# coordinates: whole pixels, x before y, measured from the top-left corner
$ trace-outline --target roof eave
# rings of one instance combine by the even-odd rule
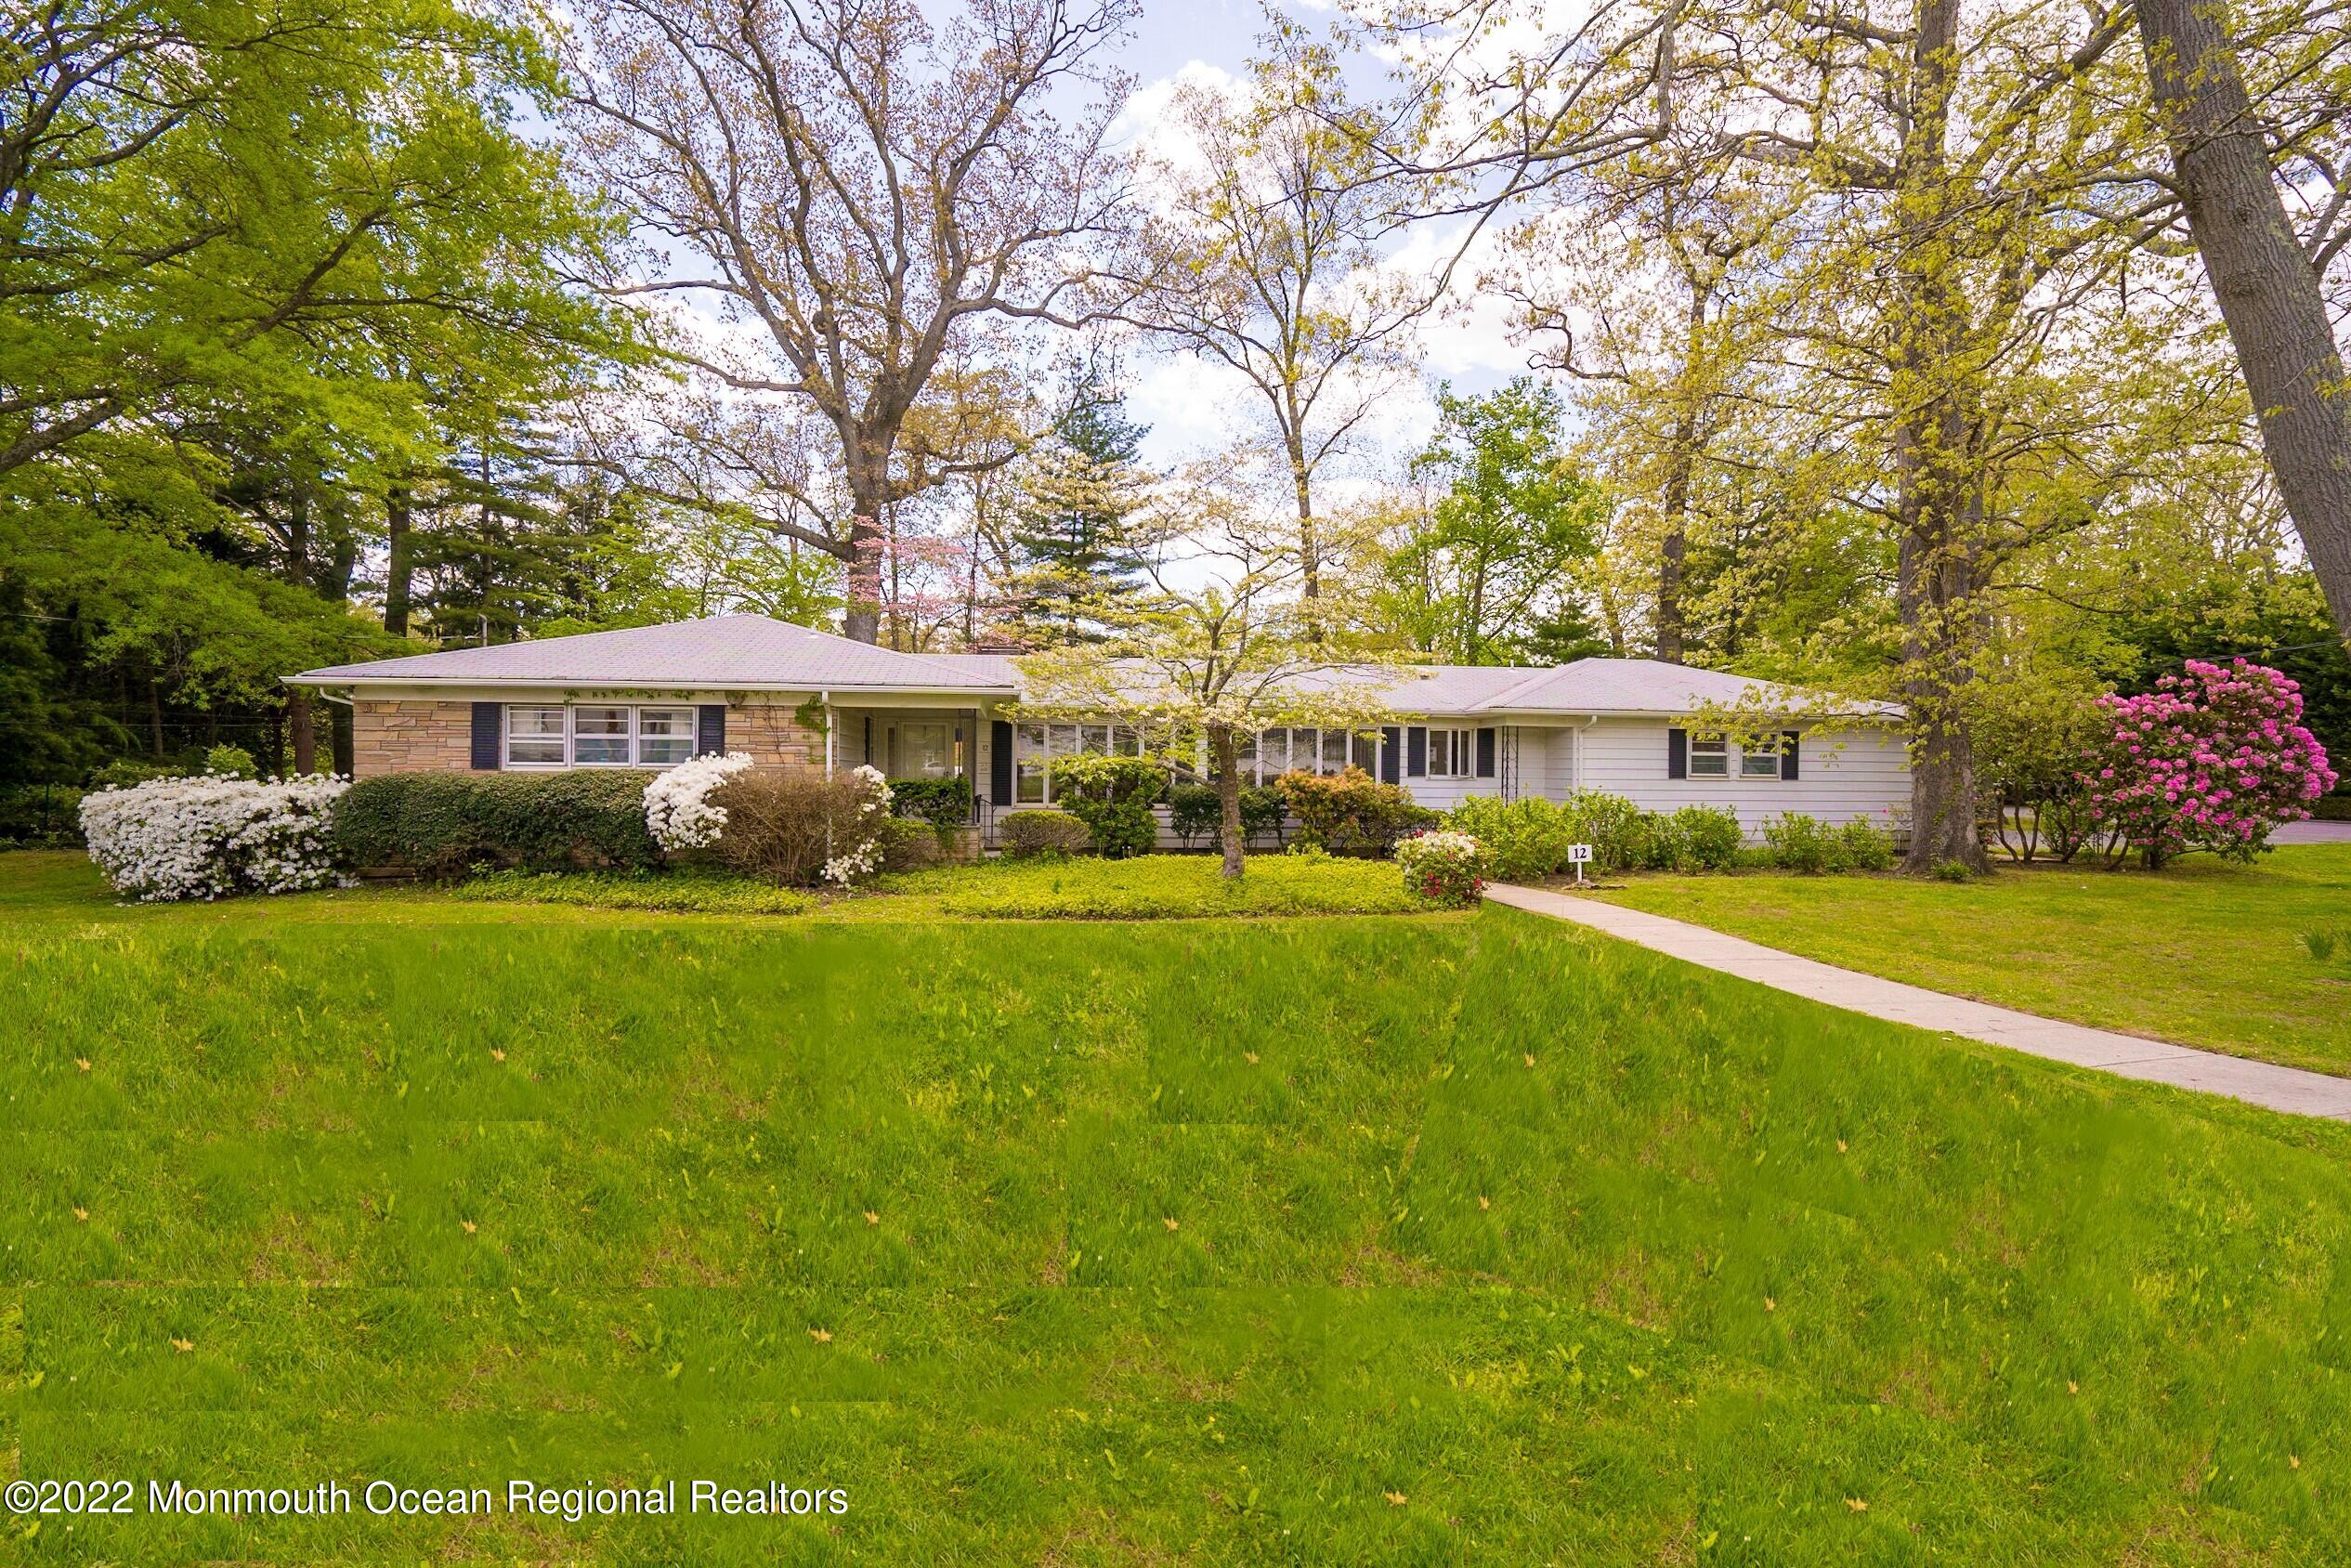
[[[839,682],[759,682],[685,677],[647,680],[604,677],[505,677],[480,675],[346,674],[307,673],[280,678],[282,685],[309,687],[399,686],[437,686],[542,690],[576,688],[729,691],[789,693],[823,692],[883,695],[928,695],[970,698],[1016,698],[1018,689],[1012,686],[885,686]]]

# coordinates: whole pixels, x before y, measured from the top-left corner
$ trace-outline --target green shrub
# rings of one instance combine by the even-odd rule
[[[1086,850],[1092,843],[1091,834],[1085,822],[1074,816],[1058,810],[1025,810],[1009,813],[999,819],[999,829],[1005,854],[1013,859],[1040,858],[1061,858]]]
[[[947,856],[942,839],[945,829],[933,826],[929,821],[895,817],[882,824],[881,842],[882,871],[896,872],[926,869],[941,864]]]
[[[1897,862],[1892,834],[1865,819],[1856,818],[1846,823],[1836,830],[1841,859],[1846,869],[1881,871],[1891,869]]]
[[[1169,790],[1169,826],[1185,848],[1190,849],[1204,838],[1213,843],[1221,827],[1221,806],[1217,791],[1211,786],[1194,783],[1177,783]]]
[[[1932,869],[1932,875],[1939,881],[1954,883],[1966,883],[1974,880],[1976,873],[1964,862],[1954,858],[1939,861]]]
[[[1643,868],[1653,851],[1655,836],[1651,828],[1651,816],[1625,798],[1600,791],[1587,791],[1573,792],[1562,805],[1573,841],[1592,845],[1594,870],[1618,871]]]
[[[225,743],[212,746],[204,752],[203,770],[208,775],[251,779],[258,777],[258,769],[253,755],[242,747]]]
[[[111,788],[127,787],[183,773],[185,769],[166,764],[133,759],[116,759],[93,771],[87,779],[87,788],[92,791]]]
[[[1380,783],[1361,768],[1350,766],[1338,775],[1321,776],[1296,770],[1280,776],[1275,785],[1288,815],[1299,822],[1298,836],[1306,844],[1331,850],[1367,850],[1385,854],[1404,834],[1434,821],[1440,815],[1416,804],[1403,787]]]
[[[1271,786],[1243,788],[1238,793],[1238,804],[1245,847],[1248,843],[1270,837],[1278,848],[1283,842],[1287,817],[1287,804],[1277,787]]]
[[[1744,832],[1735,812],[1726,807],[1686,805],[1663,819],[1672,849],[1671,869],[1685,872],[1718,871],[1735,865],[1744,841]]]
[[[1844,868],[1844,851],[1836,830],[1806,814],[1783,813],[1767,822],[1763,830],[1764,841],[1779,869],[1805,874],[1817,874]]]
[[[893,814],[898,817],[921,819],[942,829],[963,825],[972,820],[973,795],[972,780],[960,777],[948,778],[913,778],[890,780]]]
[[[1555,873],[1568,863],[1569,847],[1577,842],[1574,823],[1566,809],[1546,799],[1527,798],[1507,802],[1492,797],[1473,797],[1459,804],[1446,815],[1447,827],[1475,838],[1483,848],[1485,871],[1493,878],[1506,882],[1535,879]]]
[[[598,769],[543,774],[413,773],[359,780],[344,794],[335,811],[334,836],[338,862],[350,869],[406,869],[426,876],[452,876],[478,864],[552,870],[583,868],[647,868],[660,864],[661,852],[647,830],[642,795],[649,772]]]
[[[685,912],[790,915],[818,908],[816,897],[756,879],[727,873],[692,870],[615,872],[551,872],[509,869],[481,872],[451,886],[448,896],[470,902],[545,904],[600,908]]]
[[[1085,824],[1099,853],[1107,858],[1123,858],[1148,853],[1156,843],[1157,824],[1151,808],[1169,788],[1167,764],[1147,758],[1083,754],[1055,758],[1049,765],[1054,801],[1060,808]]]
[[[882,808],[871,773],[856,771],[826,775],[794,769],[752,767],[726,777],[708,795],[727,816],[715,850],[720,858],[737,869],[783,885],[814,886],[828,881],[842,885],[881,869],[882,833],[893,819]]]
[[[0,787],[0,843],[27,847],[75,847],[84,843],[77,811],[85,791],[69,786],[47,784]]]
[[[2351,821],[2351,792],[2337,791],[2321,797],[2311,805],[2314,819],[2328,821]]]

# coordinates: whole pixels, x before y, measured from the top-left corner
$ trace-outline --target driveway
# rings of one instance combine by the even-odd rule
[[[2271,832],[2269,843],[2279,844],[2351,843],[2351,822],[2321,821],[2313,820],[2281,825]]]

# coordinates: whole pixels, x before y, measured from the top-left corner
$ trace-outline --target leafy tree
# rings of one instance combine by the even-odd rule
[[[1379,697],[1389,684],[1377,653],[1350,647],[1332,629],[1346,624],[1344,603],[1303,599],[1303,565],[1289,528],[1252,514],[1218,485],[1196,477],[1156,516],[1159,530],[1186,536],[1198,551],[1184,566],[1211,574],[1205,587],[1170,581],[1161,552],[1145,553],[1150,591],[1100,607],[1114,634],[1101,644],[1075,644],[1025,658],[1024,712],[1050,718],[1113,718],[1141,728],[1199,738],[1219,796],[1224,876],[1237,879],[1245,870],[1238,738],[1273,725],[1368,728],[1393,715]]]
[[[575,77],[568,119],[581,164],[627,213],[646,244],[625,288],[699,298],[748,329],[720,349],[675,348],[698,372],[749,400],[734,416],[770,426],[742,442],[806,451],[812,425],[826,434],[845,507],[818,505],[771,517],[775,529],[849,568],[846,634],[870,643],[880,638],[885,518],[893,505],[976,464],[999,464],[1011,455],[999,448],[933,464],[904,446],[908,422],[942,369],[980,351],[988,331],[1020,320],[1083,321],[1093,313],[1086,244],[1123,225],[1127,191],[1103,145],[1112,111],[1105,102],[1068,109],[1092,88],[1115,102],[1118,84],[1099,70],[1099,54],[1133,17],[1130,0],[1066,7],[1050,0],[971,1],[939,23],[905,0],[867,7],[793,0],[595,0],[580,7],[564,46]]]
[[[1522,376],[1485,397],[1465,398],[1443,386],[1438,393],[1439,426],[1429,446],[1412,461],[1416,477],[1445,487],[1424,511],[1410,513],[1386,568],[1391,598],[1410,601],[1427,638],[1418,646],[1449,663],[1506,664],[1524,658],[1539,626],[1576,611],[1573,596],[1575,569],[1595,551],[1601,501],[1598,489],[1571,468],[1561,444],[1562,404],[1555,390]]]

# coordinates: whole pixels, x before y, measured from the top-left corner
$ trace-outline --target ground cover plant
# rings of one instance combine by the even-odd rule
[[[1422,908],[1389,862],[1312,855],[1252,856],[1244,878],[1226,879],[1217,859],[1203,856],[1159,855],[1115,862],[1088,857],[1006,859],[884,878],[877,890],[890,897],[957,916],[1061,919],[1130,920],[1220,916],[1404,913]]]
[[[1684,919],[1835,964],[2064,1019],[2339,1074],[2351,1072],[2351,982],[2311,959],[2300,934],[2339,923],[2351,904],[2351,845],[2298,845],[2276,849],[2250,867],[2191,858],[2158,873],[2040,866],[1956,882],[1879,877],[1812,878],[1770,875],[1635,878],[1600,895],[1651,912]]]
[[[109,905],[43,856],[0,859],[0,1092],[10,1108],[0,1202],[0,1361],[12,1476],[155,1474],[229,1485],[298,1475],[495,1487],[692,1478],[844,1488],[841,1518],[81,1519],[0,1522],[20,1558],[573,1557],[701,1561],[2298,1561],[2351,1529],[2351,1130],[2122,1082],[1820,1009],[1515,912],[1250,923],[729,922],[363,892],[163,910]]]

